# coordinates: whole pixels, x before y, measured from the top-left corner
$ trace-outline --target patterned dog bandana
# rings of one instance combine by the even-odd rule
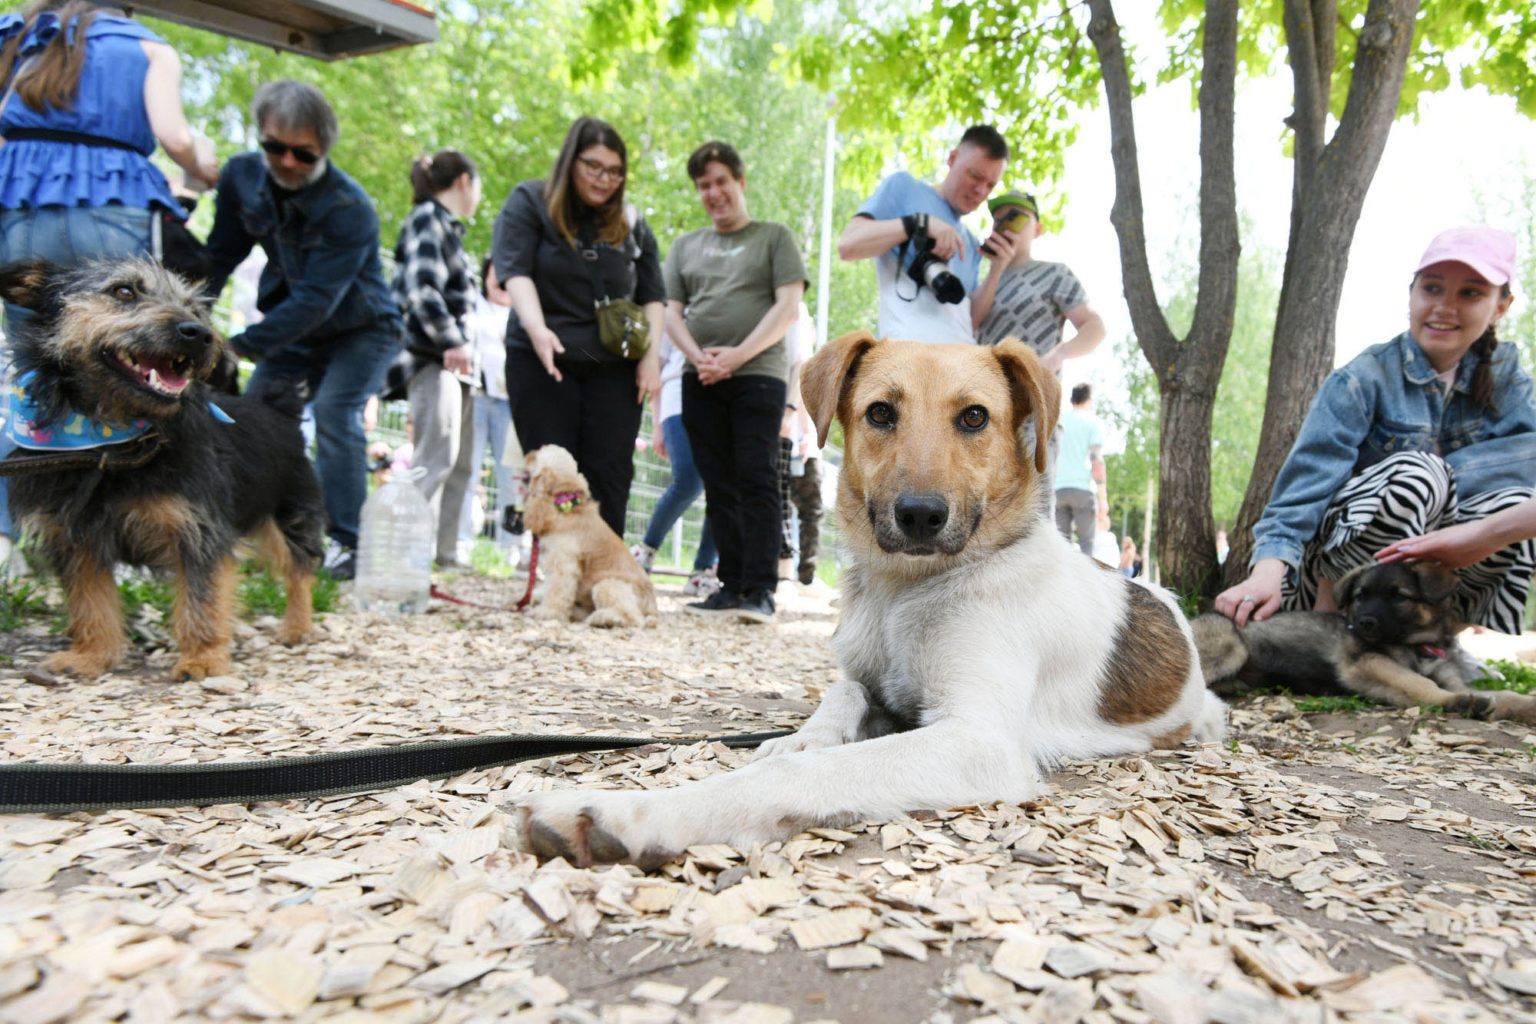
[[[5,433],[17,446],[31,450],[50,450],[54,451],[92,449],[134,440],[144,434],[152,424],[149,419],[137,419],[125,425],[89,419],[82,413],[71,410],[57,421],[46,425],[37,423],[38,410],[28,390],[33,374],[27,372],[8,387],[5,415]],[[219,422],[234,423],[233,419],[210,400],[209,410]]]

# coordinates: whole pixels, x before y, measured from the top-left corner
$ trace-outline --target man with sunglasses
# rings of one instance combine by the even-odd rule
[[[237,355],[257,363],[246,390],[258,394],[284,389],[305,390],[311,399],[316,427],[316,465],[325,497],[331,542],[325,563],[336,578],[351,579],[367,473],[363,410],[368,398],[377,392],[403,341],[400,314],[380,269],[378,220],[371,197],[327,158],[339,132],[335,114],[322,92],[298,81],[280,80],[263,85],[254,96],[251,113],[259,131],[260,151],[233,156],[220,174],[215,222],[208,240],[213,266],[206,293],[216,298],[230,274],[258,244],[268,257],[258,283],[257,306],[264,317],[228,339]]]

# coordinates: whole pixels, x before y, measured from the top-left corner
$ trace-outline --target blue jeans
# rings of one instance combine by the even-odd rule
[[[474,459],[473,484],[477,486],[481,478],[482,461],[488,443],[491,449],[496,487],[497,508],[486,508],[487,517],[494,521],[496,538],[504,545],[510,545],[515,539],[503,529],[501,509],[509,504],[513,504],[515,483],[512,469],[503,464],[507,435],[511,427],[511,411],[509,399],[492,397],[484,392],[476,392],[473,403],[473,445]],[[460,539],[472,540],[470,509],[475,493],[474,485],[466,495],[460,529]]]
[[[644,543],[652,549],[659,549],[668,531],[703,491],[704,486],[693,460],[692,449],[680,414],[663,420],[662,429],[671,468],[671,480],[667,489],[659,498],[644,537]],[[693,566],[695,573],[714,567],[718,557],[712,533],[706,517]]]
[[[98,207],[67,207],[53,206],[0,211],[0,264],[26,259],[41,258],[62,266],[71,266],[94,257],[145,254],[150,252],[151,232],[150,210],[117,205]],[[0,476],[0,535],[9,536],[13,529],[8,502],[8,479]],[[5,302],[5,321],[8,331],[31,312]],[[0,432],[0,459],[8,456],[15,446]],[[9,358],[0,351],[0,368],[9,364]]]
[[[367,477],[366,440],[362,414],[368,398],[380,391],[388,368],[404,342],[395,321],[384,321],[374,326],[323,339],[306,339],[303,343],[278,350],[258,364],[247,386],[247,393],[261,395],[270,387],[291,388],[303,384],[309,388],[316,431],[316,466],[326,506],[330,536],[347,548],[357,547],[361,507],[366,497]]]

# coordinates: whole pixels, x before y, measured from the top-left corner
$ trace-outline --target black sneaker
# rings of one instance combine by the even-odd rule
[[[775,613],[775,605],[772,593],[766,590],[759,590],[742,597],[735,610],[737,619],[743,623],[762,624],[771,622]]]
[[[355,576],[356,562],[355,549],[340,544],[333,540],[328,543],[322,566],[335,581],[352,581]]]
[[[741,596],[735,593],[722,589],[713,593],[703,600],[686,604],[684,610],[690,613],[704,615],[734,611],[741,603]]]

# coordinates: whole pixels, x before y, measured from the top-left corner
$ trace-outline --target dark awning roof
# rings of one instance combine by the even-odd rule
[[[436,40],[437,30],[432,10],[404,0],[133,0],[128,5],[135,11],[257,43],[326,60],[355,56]]]

